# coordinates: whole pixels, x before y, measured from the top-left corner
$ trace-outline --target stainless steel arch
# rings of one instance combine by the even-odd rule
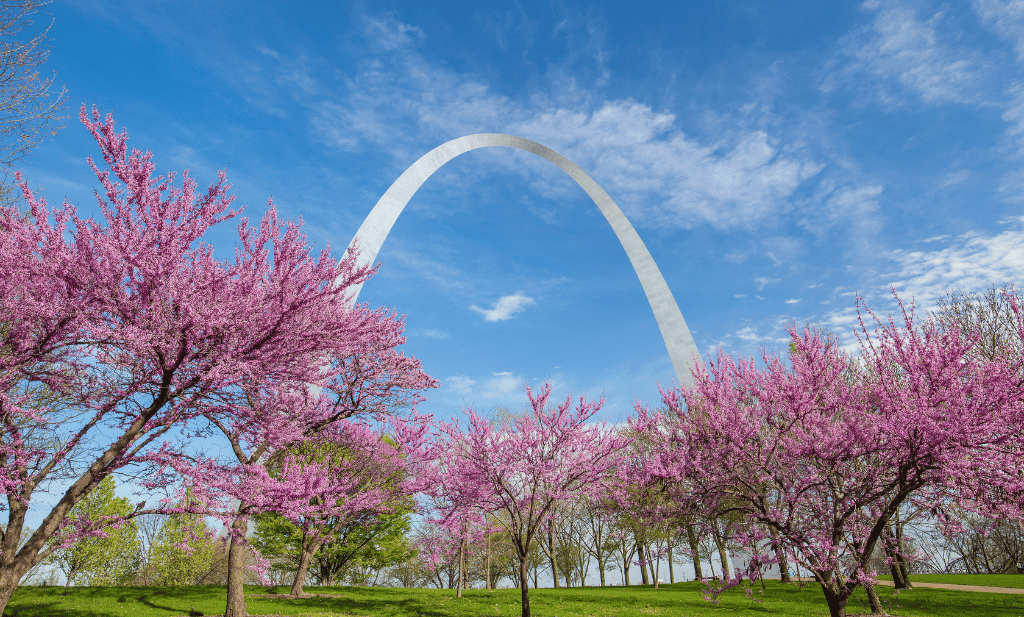
[[[408,202],[424,182],[443,165],[460,154],[483,147],[510,147],[533,153],[553,163],[575,180],[592,199],[610,224],[631,262],[648,299],[659,327],[680,384],[692,384],[691,370],[700,356],[689,329],[665,280],[648,250],[622,211],[602,188],[584,171],[562,155],[536,142],[505,134],[486,133],[466,136],[449,141],[428,152],[409,167],[391,186],[380,199],[360,227],[349,246],[353,247],[358,239],[359,263],[373,263],[387,235]],[[356,287],[352,302],[358,297],[360,289]]]

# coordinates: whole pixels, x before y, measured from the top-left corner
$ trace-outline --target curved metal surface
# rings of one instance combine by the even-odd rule
[[[538,143],[511,135],[486,133],[466,136],[449,141],[428,152],[409,167],[387,190],[361,225],[349,247],[358,242],[360,263],[372,264],[390,230],[408,202],[424,182],[444,164],[463,153],[485,147],[509,147],[533,153],[553,163],[572,178],[589,195],[608,221],[630,260],[648,299],[661,332],[679,382],[688,385],[692,384],[691,371],[700,355],[687,325],[665,280],[647,248],[621,210],[604,190],[584,171],[562,155]],[[356,288],[352,303],[358,298],[361,286]]]

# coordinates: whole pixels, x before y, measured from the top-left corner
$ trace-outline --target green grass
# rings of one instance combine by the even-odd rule
[[[725,594],[717,607],[703,600],[698,583],[663,585],[659,591],[649,587],[531,590],[531,609],[536,617],[617,617],[764,616],[795,617],[828,615],[820,589],[814,583],[803,588],[766,580],[767,591],[754,594],[764,602],[751,601],[738,589]],[[366,616],[379,617],[517,617],[520,613],[519,590],[470,590],[459,600],[451,590],[340,587],[332,588],[307,588],[312,593],[338,594],[329,598],[285,599],[247,598],[249,614],[318,617]],[[222,586],[164,588],[153,587],[85,588],[23,587],[17,590],[4,615],[22,617],[163,617],[223,614],[226,593]],[[878,588],[890,614],[911,617],[1024,616],[1024,596],[925,589],[902,591],[895,600],[890,589]],[[850,601],[849,613],[868,612],[857,600]],[[247,587],[247,596],[264,593],[263,587]]]
[[[1024,588],[1024,574],[915,574],[910,577],[912,582],[922,582],[956,584],[982,586],[1017,588]],[[885,580],[892,580],[892,576],[880,576],[879,578]]]

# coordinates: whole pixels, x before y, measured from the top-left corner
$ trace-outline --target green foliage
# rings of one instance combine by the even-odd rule
[[[139,562],[140,547],[136,523],[130,519],[116,528],[110,527],[106,529],[106,537],[87,537],[80,539],[70,547],[55,551],[47,560],[63,571],[69,584],[96,586],[125,584],[134,578]],[[99,521],[106,517],[129,515],[134,509],[129,499],[115,496],[115,479],[109,475],[92,491],[73,507],[69,515],[69,520],[80,519]]]
[[[218,540],[213,532],[207,527],[204,516],[199,514],[174,514],[169,516],[158,533],[150,554],[149,563],[154,581],[159,585],[175,586],[196,584],[202,576],[208,572],[213,561]]]
[[[733,589],[722,596],[719,608],[702,599],[699,584],[693,582],[662,586],[658,591],[649,586],[596,588],[536,589],[530,595],[534,613],[548,617],[583,617],[597,615],[613,617],[681,617],[770,615],[776,617],[808,617],[828,614],[821,590],[813,584],[803,588],[766,580],[766,592],[754,591],[759,603],[746,597],[741,589]],[[307,616],[370,615],[381,617],[413,617],[426,614],[435,617],[518,617],[520,613],[518,589],[468,590],[457,600],[453,590],[368,588],[364,587],[308,589],[319,597],[289,599],[256,597],[267,592],[262,586],[246,586],[248,611],[255,615]],[[224,614],[224,586],[166,588],[142,587],[66,590],[41,587],[18,587],[9,605],[9,611],[21,617],[91,617],[125,615],[133,617],[179,617],[193,612],[205,615]],[[888,613],[908,617],[988,617],[1021,615],[1021,596],[928,589],[907,590],[894,597],[891,589],[877,588]],[[857,594],[861,601],[851,599],[850,612],[868,612],[862,592]]]
[[[411,524],[411,507],[405,505],[385,514],[361,517],[334,531],[338,532],[335,540],[323,546],[313,557],[309,573],[317,584],[330,585],[346,577],[365,578],[364,573],[369,570],[376,570],[406,561],[410,552],[407,537]],[[269,513],[255,516],[256,527],[252,542],[259,553],[272,561],[274,569],[281,573],[293,573],[297,570],[302,542],[302,530],[280,515]]]

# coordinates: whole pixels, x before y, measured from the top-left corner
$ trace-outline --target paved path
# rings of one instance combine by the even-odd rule
[[[912,582],[913,587],[918,588],[930,588],[954,590],[1009,594],[1024,594],[1024,589],[1018,588],[996,587],[953,584],[921,582]],[[880,580],[875,584],[879,585],[892,587],[895,583],[885,580]]]
[[[929,588],[966,591],[995,593],[1024,595],[1024,588],[1014,588],[987,586],[979,586],[955,584],[920,582],[912,581],[913,587],[920,588]],[[887,580],[878,580],[875,585],[894,587],[894,582]],[[794,577],[794,579],[810,582],[815,580],[811,577]]]

